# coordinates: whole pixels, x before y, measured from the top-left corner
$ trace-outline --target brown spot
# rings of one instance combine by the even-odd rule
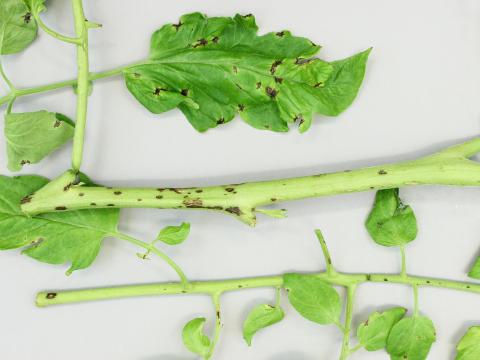
[[[32,198],[32,196],[30,195],[23,197],[20,202],[21,204],[25,204],[31,202]]]
[[[81,192],[78,194],[79,197],[83,197],[85,194]]]
[[[54,208],[56,209],[54,210],[63,211],[68,209],[64,206],[58,206]]]
[[[218,119],[216,123],[219,124],[217,125],[224,124],[225,123],[225,119],[222,117],[219,119]]]
[[[202,200],[197,198],[198,199],[185,199],[183,202],[184,205],[188,208],[200,208],[204,205],[203,204]]]
[[[230,213],[235,215],[240,216],[242,213],[241,209],[238,207],[229,207],[224,210]]]
[[[31,12],[27,12],[22,18],[24,19],[24,23],[29,24],[32,18],[32,14]]]
[[[116,195],[120,195],[123,193],[120,191],[114,191],[114,194]]]
[[[279,77],[274,76],[276,77],[274,77],[275,82],[281,84],[283,82],[283,78]]]
[[[208,43],[208,41],[206,39],[202,38],[198,40],[197,40],[196,44],[193,47],[195,48],[207,45]]]
[[[229,192],[233,192],[234,190],[234,188],[225,188],[225,191]]]
[[[241,113],[245,108],[245,105],[241,104],[238,104],[238,109]]]
[[[324,86],[324,82],[319,82],[314,85],[315,88],[323,87]]]
[[[23,165],[30,164],[30,161],[28,160],[21,160],[20,164]]]
[[[382,169],[383,170],[378,171],[379,176],[380,175],[384,175],[388,174],[387,171],[386,171]]]
[[[66,191],[68,191],[73,185],[71,181],[70,183],[69,183],[65,186],[64,186],[63,190]]]
[[[156,190],[162,192],[166,190],[163,188],[157,188]]]
[[[232,70],[236,75],[238,73],[238,69],[237,66],[233,66],[232,69]]]
[[[161,199],[164,197],[162,195],[158,195],[157,194],[156,199]],[[141,200],[141,199],[140,198],[140,200]]]
[[[61,126],[62,122],[58,120],[56,120],[53,126],[55,128],[57,128]]]
[[[216,44],[218,43],[219,39],[218,35],[217,37],[216,35],[213,39],[212,37],[212,42]]]
[[[55,299],[57,295],[57,293],[47,293],[46,295],[46,299]]]
[[[220,318],[220,311],[217,311],[216,313],[216,317],[219,318]]]
[[[283,37],[285,34],[285,32],[283,31],[279,31],[281,32],[277,32],[275,35],[279,37]]]
[[[266,90],[267,95],[271,96],[269,97],[275,98],[277,96],[278,92],[276,89],[269,87],[267,87]]]
[[[223,210],[223,207],[219,206],[206,206],[203,208],[207,209],[216,210]]]
[[[272,202],[276,202],[277,200],[277,198],[272,198],[270,199]]]
[[[256,89],[259,89],[262,85],[262,83],[261,82],[257,82],[256,85]]]
[[[182,193],[180,189],[174,188],[168,188],[167,190],[174,192],[178,194],[181,194]]]
[[[94,202],[90,203],[91,206],[95,206],[98,205]]]
[[[108,207],[113,207],[116,205],[112,203],[111,204],[107,204]]]
[[[273,75],[276,71],[278,66],[282,64],[282,61],[281,60],[277,60],[273,62],[270,69],[270,73]]]
[[[311,59],[303,58],[296,58],[295,64],[298,65],[302,65],[307,64],[313,61],[313,59],[309,58]]]
[[[162,88],[156,87],[153,93],[155,96],[159,96],[161,92],[162,91],[166,91],[166,90]]]
[[[204,191],[202,189],[198,189],[194,191],[197,193],[201,193]]]
[[[180,21],[178,24],[172,24],[172,27],[174,27],[178,33],[179,28],[184,24]]]
[[[187,96],[188,96],[189,90],[190,89],[182,89],[180,93],[182,94],[180,95]]]
[[[297,122],[298,120],[298,126],[301,126],[305,121],[302,114],[298,114],[294,119],[294,122]]]

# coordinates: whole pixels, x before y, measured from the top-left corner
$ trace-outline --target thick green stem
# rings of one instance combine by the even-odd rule
[[[351,328],[352,330],[353,311],[354,301],[356,290],[357,285],[352,285],[347,287],[346,305],[345,318],[343,329],[344,337],[343,335],[342,347],[341,351],[340,360],[345,360],[351,353],[350,346]]]
[[[79,40],[77,44],[77,65],[78,69],[77,84],[77,106],[75,128],[73,143],[72,162],[72,169],[78,172],[82,162],[86,121],[88,104],[89,88],[89,69],[88,46],[88,30],[87,21],[84,14],[82,0],[72,0],[73,14],[74,12],[75,31]]]
[[[283,275],[245,278],[230,280],[202,281],[190,282],[186,289],[182,283],[164,283],[121,286],[116,287],[76,290],[40,292],[37,296],[36,303],[39,307],[54,305],[120,298],[181,294],[200,294],[211,295],[227,292],[254,288],[273,287],[283,287]],[[450,289],[480,294],[480,284],[437,279],[426,277],[409,276],[405,277],[395,274],[355,274],[337,273],[330,275],[325,272],[320,272],[312,275],[334,285],[347,287],[368,282],[388,284],[386,283],[404,284],[410,286],[416,285],[420,287],[424,286]]]
[[[233,215],[248,224],[254,225],[256,221],[256,207],[287,201],[338,194],[424,184],[431,184],[465,186],[480,186],[480,164],[467,158],[480,151],[480,137],[468,142],[416,160],[341,172],[278,180],[196,188],[120,188],[88,187],[81,184],[75,185],[75,172],[68,171],[38,191],[21,206],[26,215],[34,215],[46,212],[72,210],[91,208],[146,208],[197,209],[214,210]]]

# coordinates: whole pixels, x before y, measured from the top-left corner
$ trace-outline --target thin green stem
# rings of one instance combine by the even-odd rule
[[[69,80],[57,82],[50,84],[27,88],[17,89],[16,93],[16,97],[31,95],[41,93],[48,92],[60,89],[67,87],[71,87],[77,85],[77,79],[71,79]],[[100,72],[90,72],[87,79],[91,82],[102,79],[116,76],[121,75],[123,71],[131,67],[141,64],[145,62],[138,62],[123,66]],[[9,102],[9,101],[12,96],[12,92],[0,98],[0,106],[1,106]]]
[[[322,249],[322,252],[324,256],[326,263],[326,270],[327,274],[331,275],[335,273],[335,270],[333,266],[331,257],[327,246],[323,235],[321,231],[321,230],[318,229],[314,231],[320,244]]]
[[[168,256],[153,245],[142,241],[125,234],[119,232],[115,232],[110,234],[111,236],[119,239],[124,240],[136,245],[145,249],[149,252],[153,253],[159,257],[164,261],[176,272],[179,277],[184,288],[188,287],[189,283],[187,278],[185,274],[181,268]]]
[[[281,302],[281,289],[283,289],[279,286],[280,287],[276,287],[275,302],[275,307],[279,307]]]
[[[412,286],[414,298],[414,316],[418,316],[419,312],[418,290],[418,286],[417,284],[413,284]]]
[[[346,303],[345,320],[343,328],[344,328],[344,334],[342,344],[341,354],[339,360],[345,360],[351,354],[350,347],[350,340],[352,325],[353,313],[354,301],[357,285],[351,285],[347,287]]]
[[[221,291],[220,293],[216,293],[211,296],[214,305],[215,313],[215,327],[214,334],[210,347],[209,351],[205,359],[208,360],[212,357],[214,351],[219,339],[221,332],[222,327],[221,318],[221,314],[220,301]]]
[[[82,163],[84,142],[88,103],[89,89],[89,67],[88,44],[88,29],[83,9],[82,0],[72,0],[73,14],[74,12],[75,31],[79,40],[77,44],[77,66],[78,70],[77,83],[77,105],[75,129],[73,142],[72,161],[72,167],[74,171],[78,172]]]
[[[0,75],[9,88],[11,90],[9,91],[15,92],[16,88],[15,87],[8,77],[5,71],[4,70],[2,62],[0,60]]]
[[[480,164],[459,155],[464,150],[465,156],[475,150],[480,152],[480,137],[471,141],[426,157],[415,160],[371,167],[356,170],[286,179],[217,186],[192,188],[121,188],[89,187],[81,185],[71,186],[76,172],[68,171],[35,193],[22,207],[23,212],[31,216],[45,212],[64,210],[74,210],[90,208],[154,208],[215,210],[231,215],[250,225],[254,225],[256,221],[255,209],[259,207],[279,202],[347,193],[415,185],[429,184],[467,186],[480,186]]]
[[[53,37],[61,41],[77,45],[81,45],[82,43],[82,38],[78,37],[77,38],[66,36],[65,36],[50,28],[46,25],[40,17],[38,13],[34,13],[33,15],[38,25],[44,32]]]
[[[402,276],[406,277],[407,275],[406,258],[405,245],[401,245],[400,247],[401,257],[401,276]]]
[[[164,283],[120,286],[114,287],[77,290],[40,292],[37,296],[36,304],[41,307],[52,305],[121,298],[178,294],[204,294],[208,295],[254,288],[283,287],[283,275],[243,278],[231,280],[201,281],[190,282],[188,288],[181,283]],[[397,274],[349,274],[337,272],[333,275],[329,275],[325,272],[310,274],[331,284],[345,287],[369,282],[386,284],[391,283],[422,287],[436,287],[480,294],[480,284],[438,279],[427,277],[411,276],[403,277]]]

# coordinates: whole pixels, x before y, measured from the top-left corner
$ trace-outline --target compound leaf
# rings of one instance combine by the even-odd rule
[[[49,154],[64,144],[73,137],[74,131],[74,123],[64,115],[45,111],[36,111],[38,112],[18,113],[10,113],[5,116],[5,134],[7,142],[8,168],[12,171],[20,171],[23,165],[36,163],[40,161]]]
[[[307,319],[320,324],[331,324],[338,323],[342,308],[342,304],[338,293],[333,286],[314,276],[291,273],[284,275],[284,286],[288,293],[289,300],[292,305],[301,315]]]
[[[393,360],[407,359],[410,360],[425,360],[427,357],[431,347],[436,339],[435,329],[431,320],[423,316],[413,316],[415,317],[404,318],[394,325],[387,340],[387,350]]]
[[[255,128],[281,132],[288,131],[290,123],[297,122],[302,132],[307,130],[315,113],[331,116],[338,115],[352,103],[363,80],[367,60],[370,50],[365,51],[346,59],[330,63],[313,57],[321,48],[307,39],[293,36],[287,31],[257,35],[258,29],[253,15],[229,17],[207,17],[198,13],[183,15],[178,24],[166,24],[152,35],[150,58],[142,64],[127,69],[124,73],[128,90],[152,113],[160,113],[178,107],[196,130],[204,131],[230,121],[238,111],[243,120]]]
[[[455,360],[475,360],[480,359],[480,326],[472,326],[466,333],[462,338],[456,347],[457,351],[456,355]]]
[[[267,327],[277,323],[281,321],[284,317],[284,313],[283,309],[279,306],[273,306],[266,304],[262,304],[257,306],[250,312],[245,321],[243,325],[243,336],[248,345],[251,346],[252,339],[255,334],[260,330]]]
[[[195,318],[187,323],[184,327],[182,333],[182,337],[185,347],[190,351],[202,357],[207,356],[211,345],[210,339],[203,333],[203,329],[206,318]]]
[[[37,25],[33,18],[30,10],[23,0],[0,0],[0,55],[14,54],[23,50],[34,41],[37,35]]]
[[[190,223],[183,223],[178,226],[168,226],[162,229],[157,236],[157,240],[161,241],[169,245],[176,245],[181,243],[188,237],[190,230]]]
[[[0,176],[0,236],[0,250],[4,250],[25,247],[23,253],[42,262],[54,264],[72,263],[67,275],[76,270],[88,267],[95,259],[101,246],[103,239],[116,230],[119,219],[119,209],[111,209],[81,210],[76,211],[48,213],[32,217],[25,216],[20,209],[20,204],[30,201],[29,195],[43,187],[48,183],[48,179],[38,176],[24,176],[12,177]],[[62,207],[57,210],[66,210]]]
[[[405,315],[406,309],[399,307],[395,307],[381,313],[375,312],[369,316],[368,320],[360,324],[357,330],[357,336],[359,341],[367,351],[376,351],[385,348],[387,341],[387,339],[393,326]]]
[[[370,235],[376,243],[385,246],[396,246],[403,245],[414,240],[417,235],[417,223],[415,215],[411,207],[402,203],[399,197],[399,189],[391,189],[381,190],[377,192],[374,206],[366,221],[366,227]]]

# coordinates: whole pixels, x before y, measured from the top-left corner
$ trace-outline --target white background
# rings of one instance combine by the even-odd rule
[[[254,130],[239,119],[204,134],[197,134],[179,111],[153,116],[133,99],[120,78],[98,82],[90,99],[84,170],[99,183],[124,185],[181,186],[217,184],[313,174],[412,158],[480,134],[480,5],[479,1],[415,0],[392,1],[372,0],[219,1],[85,0],[87,17],[104,25],[102,29],[91,31],[91,65],[93,72],[136,61],[147,56],[150,34],[164,23],[177,21],[180,15],[194,11],[220,16],[254,13],[262,33],[287,29],[324,46],[320,57],[329,60],[343,58],[373,45],[365,81],[355,104],[338,118],[317,118],[308,134],[279,134]],[[203,315],[213,321],[213,311],[208,297],[186,296],[138,298],[37,309],[33,303],[35,292],[45,290],[175,280],[175,274],[159,260],[142,262],[135,256],[136,248],[109,238],[92,267],[66,278],[66,266],[52,266],[38,263],[13,251],[0,254],[0,358],[8,360],[49,359],[184,360],[195,359],[182,345],[180,332],[185,321]],[[324,268],[321,252],[312,230],[319,226],[324,232],[337,268],[346,272],[396,272],[399,268],[399,252],[373,244],[362,225],[372,203],[374,192],[301,201],[287,204],[290,216],[282,221],[261,216],[257,228],[249,228],[232,217],[197,211],[124,210],[121,229],[145,240],[153,239],[160,227],[188,220],[192,225],[191,236],[184,245],[167,250],[192,279],[215,279],[274,274],[289,271],[317,271]],[[402,189],[401,196],[413,206],[419,220],[419,238],[408,247],[408,268],[411,273],[463,280],[480,247],[480,190],[431,186]],[[258,334],[249,349],[242,340],[241,323],[252,306],[273,300],[273,291],[267,289],[229,293],[222,298],[225,325],[215,359],[308,360],[337,358],[341,340],[340,332],[332,326],[319,326],[300,317],[283,298],[286,320]],[[438,360],[454,358],[454,345],[469,326],[480,323],[480,296],[438,289],[420,289],[420,310],[434,320],[439,338],[428,358]],[[17,86],[37,85],[75,77],[75,53],[72,45],[60,43],[42,33],[36,43],[24,52],[4,59],[6,69]],[[393,305],[412,306],[411,290],[402,286],[379,284],[360,287],[354,320],[356,325],[373,310]],[[19,99],[14,111],[52,110],[74,116],[74,95],[68,90]],[[68,1],[48,1],[50,9],[44,18],[54,28],[71,34],[71,12]],[[69,145],[40,164],[23,171],[53,177],[69,167]],[[388,359],[388,354],[359,352],[352,359]],[[8,175],[4,150],[0,154],[0,172]],[[4,138],[0,138],[0,149],[5,149]]]

